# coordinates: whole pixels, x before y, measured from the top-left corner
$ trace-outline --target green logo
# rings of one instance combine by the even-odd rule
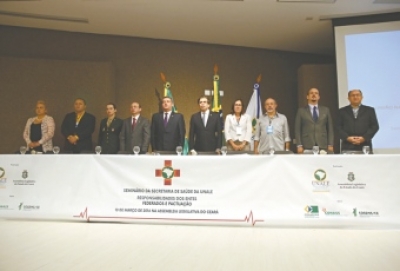
[[[314,173],[314,178],[319,181],[321,181],[325,180],[327,176],[326,172],[322,169],[317,169]]]
[[[166,179],[170,179],[173,178],[174,174],[174,169],[171,167],[164,167],[162,170],[162,177]]]
[[[304,209],[306,213],[311,214],[317,214],[319,213],[319,209],[318,206],[311,206],[309,205],[304,208]]]

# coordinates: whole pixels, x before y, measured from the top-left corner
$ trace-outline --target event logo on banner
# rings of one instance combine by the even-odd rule
[[[366,187],[366,183],[362,183],[358,182],[359,183],[353,183],[356,179],[354,172],[349,172],[347,178],[347,179],[349,182],[342,183],[338,183],[339,189],[365,189]]]
[[[353,210],[353,215],[356,217],[379,217],[379,212],[377,211],[358,211],[357,207],[356,209],[355,207]]]
[[[155,172],[155,176],[164,178],[164,185],[172,185],[172,178],[175,177],[180,177],[180,170],[178,169],[175,170],[172,166],[172,160],[165,160],[164,163],[164,167],[161,169],[156,169]]]
[[[305,215],[304,213],[305,218],[318,218],[319,216],[319,207],[317,206],[312,205],[308,205],[304,207]]]
[[[325,170],[321,169],[317,169],[314,173],[314,179],[316,179],[312,181],[312,185],[314,188],[313,192],[329,192],[329,183],[330,183],[327,179],[326,181],[327,175],[327,174]]]

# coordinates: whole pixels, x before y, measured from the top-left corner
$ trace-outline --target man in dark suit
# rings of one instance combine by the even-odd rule
[[[120,150],[132,153],[135,146],[139,146],[140,150],[139,154],[143,154],[147,153],[150,140],[150,124],[149,120],[145,118],[140,115],[141,111],[141,105],[137,102],[133,102],[130,107],[130,111],[132,116],[128,118],[123,121],[122,130],[120,134]]]
[[[348,91],[348,98],[350,105],[343,107],[339,110],[339,122],[337,126],[340,138],[342,141],[342,150],[361,151],[364,146],[370,146],[371,151],[372,153],[372,139],[379,129],[379,126],[375,111],[373,107],[366,106],[361,104],[362,98],[363,98],[361,90],[356,89]]]
[[[83,151],[93,151],[92,137],[95,127],[95,117],[89,113],[85,112],[86,108],[86,101],[81,98],[77,98],[74,102],[74,112],[68,113],[65,117],[62,123],[61,127],[61,131],[65,138],[65,150],[75,153],[80,153]]]
[[[184,143],[186,131],[184,119],[183,114],[172,112],[173,102],[170,97],[164,97],[162,100],[162,112],[155,113],[152,117],[151,132],[151,140],[153,152],[160,151],[175,151],[177,146],[184,146]]]
[[[334,135],[333,124],[329,108],[323,106],[319,106],[318,102],[320,98],[318,89],[312,87],[307,94],[308,105],[304,107],[299,108],[296,116],[295,125],[295,135],[297,147],[297,153],[302,153],[306,150],[311,150],[315,146],[319,146],[319,148],[329,152],[333,152]]]
[[[105,118],[101,121],[100,125],[98,141],[98,145],[102,147],[102,154],[116,154],[119,150],[119,137],[122,127],[122,120],[116,117],[116,111],[117,113],[116,105],[112,103],[107,103],[106,108],[107,118]]]
[[[200,112],[193,114],[190,121],[189,144],[189,148],[193,153],[193,151],[200,152],[210,152],[216,151],[221,148],[222,142],[222,132],[220,118],[218,113],[214,113],[209,110],[210,105],[209,101],[207,97],[203,96],[198,99],[198,103],[200,108]]]

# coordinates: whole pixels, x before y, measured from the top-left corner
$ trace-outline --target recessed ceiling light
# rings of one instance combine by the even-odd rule
[[[303,3],[334,3],[337,1],[335,0],[277,0],[277,2],[282,2],[286,3],[290,2]],[[391,0],[386,0],[389,1]],[[400,1],[400,0],[396,0],[399,1]]]

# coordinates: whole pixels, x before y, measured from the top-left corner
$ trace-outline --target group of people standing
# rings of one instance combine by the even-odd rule
[[[223,134],[219,113],[210,111],[210,102],[207,96],[198,98],[199,111],[191,116],[189,135],[189,151],[193,154],[200,152],[219,152],[224,137],[229,151],[251,151],[251,140],[254,139],[254,154],[266,153],[272,148],[277,151],[289,151],[291,141],[288,123],[286,116],[277,112],[278,103],[272,98],[266,99],[264,103],[265,113],[258,119],[254,127],[252,117],[244,113],[244,105],[241,99],[234,100],[231,113],[226,116]],[[182,114],[173,111],[174,101],[169,97],[163,97],[161,105],[162,111],[153,114],[151,122],[141,115],[141,104],[134,101],[130,106],[131,117],[123,120],[116,117],[117,109],[115,104],[109,102],[106,106],[107,118],[101,120],[97,144],[102,147],[102,154],[114,154],[119,152],[132,153],[135,146],[139,146],[141,155],[147,153],[150,143],[154,152],[175,152],[177,146],[184,146],[186,131],[184,118]],[[329,152],[333,152],[333,139],[334,135],[332,118],[328,107],[317,105],[320,98],[318,89],[312,87],[307,94],[308,105],[298,109],[295,122],[295,135],[298,154],[317,146]],[[337,127],[342,141],[342,149],[351,150],[361,150],[366,144],[372,148],[371,140],[379,128],[374,108],[361,104],[362,98],[362,90],[352,90],[348,92],[349,105],[339,110],[340,115]],[[86,103],[84,99],[79,98],[74,101],[74,111],[66,115],[61,126],[61,132],[65,139],[64,151],[72,153],[90,152],[93,150],[92,135],[95,129],[95,117],[86,111]],[[54,133],[55,126],[53,118],[47,115],[46,104],[42,101],[38,101],[35,109],[36,117],[28,119],[23,135],[28,148],[41,152],[51,151],[53,147],[52,140]]]

